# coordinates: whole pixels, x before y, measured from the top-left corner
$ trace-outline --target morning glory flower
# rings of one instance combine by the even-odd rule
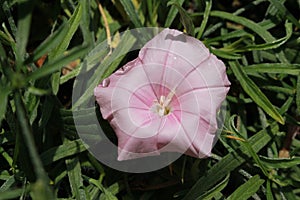
[[[199,158],[208,157],[217,138],[216,132],[218,128],[216,116],[229,89],[230,83],[226,74],[226,68],[222,61],[212,54],[200,41],[177,30],[165,29],[144,45],[140,51],[138,57],[121,68],[100,83],[94,90],[94,94],[99,105],[103,118],[108,120],[117,135],[118,141],[118,160],[125,160],[157,155],[163,152],[178,152]]]

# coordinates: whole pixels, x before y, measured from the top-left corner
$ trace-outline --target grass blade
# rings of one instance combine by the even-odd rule
[[[43,67],[38,69],[29,75],[26,79],[27,81],[32,80],[36,80],[48,75],[49,75],[59,70],[65,65],[83,56],[87,53],[87,50],[90,49],[86,46],[84,47],[76,47],[69,52],[68,55],[63,55],[52,61],[51,61],[43,66]]]
[[[44,169],[40,158],[38,154],[37,149],[35,145],[33,136],[29,122],[27,118],[26,113],[25,107],[20,94],[18,90],[15,94],[15,98],[14,99],[15,101],[17,117],[20,124],[22,135],[24,142],[28,150],[29,157],[31,158],[31,162],[34,168],[34,171],[37,179],[35,185],[36,190],[33,191],[33,195],[39,196],[38,197],[42,200],[53,199],[53,195],[52,191],[49,186],[49,178],[46,173]]]
[[[10,8],[7,1],[4,1],[2,5],[3,10],[7,18],[8,23],[9,21],[10,28],[12,32],[12,35],[15,36],[16,36],[17,28],[15,22],[13,18],[13,16],[10,10]]]
[[[249,150],[242,146],[240,148],[241,152],[238,153],[234,151],[228,154],[224,157],[216,164],[205,173],[205,175],[200,178],[184,198],[184,200],[194,200],[203,194],[213,186],[219,181],[224,178],[227,174],[245,162],[245,156],[240,154],[242,152],[249,157],[250,155],[248,151]],[[260,151],[272,138],[272,136],[267,129],[263,129],[255,135],[249,139],[249,143],[256,152]],[[277,127],[272,127],[271,132],[276,128]]]
[[[231,61],[229,63],[234,74],[246,93],[252,98],[255,103],[259,106],[270,116],[275,120],[282,124],[284,124],[285,123],[283,118],[279,113],[278,111],[267,98],[258,87],[247,75],[241,66],[236,62]]]
[[[31,22],[32,12],[35,2],[36,1],[24,0],[20,0],[18,3],[18,11],[19,16],[18,23],[16,35],[16,56],[17,68],[19,71],[22,66],[23,60],[26,52],[26,48],[29,36]]]
[[[210,11],[211,11],[212,4],[212,0],[206,0],[205,3],[206,6],[205,7],[204,15],[203,16],[203,20],[201,24],[198,32],[197,37],[199,39],[201,38],[203,34],[208,21]]]
[[[300,157],[284,158],[270,158],[262,156],[260,156],[260,160],[263,164],[269,168],[284,168],[284,169],[299,165],[300,165]]]
[[[102,191],[102,193],[100,197],[101,200],[105,199],[106,200],[117,200],[117,198],[112,192],[114,191],[110,191],[111,189],[115,189],[115,187],[110,189],[110,190],[106,189],[102,184],[101,182],[95,179],[89,177],[85,177],[85,178],[89,183],[93,184],[97,187]]]
[[[94,73],[90,79],[88,84],[88,88],[84,88],[84,93],[79,98],[73,106],[73,109],[81,105],[90,98],[93,94],[93,90],[96,86],[106,75],[108,76],[110,71],[111,72],[117,68],[121,60],[120,58],[121,58],[125,57],[124,52],[129,52],[131,48],[134,44],[136,40],[136,38],[129,32],[125,32],[122,36],[120,43],[112,53],[112,54],[105,58],[100,65],[100,67],[99,64],[99,59],[104,57],[103,53],[107,52],[106,51],[106,46],[107,45],[103,46],[103,42],[94,48],[86,58],[84,63],[82,64],[86,64],[87,69],[85,70],[90,70],[90,68],[97,66],[99,66],[99,67],[96,68]],[[75,82],[75,84],[82,84],[79,82]]]
[[[1,192],[0,195],[0,200],[16,199],[18,198],[16,197],[20,197],[23,194],[29,192],[25,190],[25,192],[23,188],[21,188],[19,189],[10,190],[3,192]]]
[[[214,187],[199,197],[199,199],[208,200],[213,199],[215,195],[221,192],[227,185],[229,181],[230,174],[229,174],[223,179],[225,180],[223,180]]]
[[[120,0],[120,1],[124,8],[127,14],[131,20],[132,22],[135,26],[135,28],[139,28],[143,26],[139,16],[132,2],[133,1],[124,0]]]
[[[16,183],[15,176],[13,175],[11,176],[1,185],[0,190],[0,195],[1,197],[1,192],[7,191],[12,185]]]
[[[266,199],[269,200],[274,200],[271,188],[271,181],[269,180],[267,180],[266,195]]]
[[[175,6],[178,10],[180,15],[180,20],[184,27],[186,31],[189,35],[194,36],[195,32],[194,29],[194,25],[191,18],[185,10],[179,5],[177,1],[169,1],[167,5],[169,6],[171,5]]]
[[[164,27],[170,27],[175,18],[178,13],[178,9],[174,6],[173,5],[169,11],[168,15],[166,19]],[[184,1],[185,0],[177,0],[175,1],[179,4],[178,5],[182,6],[182,5]]]
[[[254,22],[253,21],[243,17],[237,16],[233,14],[221,11],[211,11],[210,14],[210,16],[218,17],[226,19],[242,25],[248,28],[259,35],[262,38],[268,43],[270,43],[274,41],[275,39],[265,28]]]
[[[276,73],[281,74],[298,75],[300,72],[300,65],[298,64],[277,63],[262,63],[260,64],[249,65],[244,67],[243,68],[245,72],[245,73],[249,74],[264,73],[269,73],[271,74]]]
[[[72,192],[76,199],[77,200],[83,200],[87,199],[84,191],[83,186],[81,174],[81,168],[80,163],[78,157],[73,157],[75,158],[67,159],[66,162],[67,171],[68,175],[70,184]]]
[[[41,159],[44,165],[48,165],[58,160],[75,154],[80,153],[86,150],[85,146],[84,145],[81,140],[76,140],[56,147],[54,147],[46,151],[41,154]]]
[[[1,124],[1,123],[5,116],[8,100],[8,96],[10,93],[11,92],[9,87],[4,87],[0,82],[0,91],[1,89],[0,98],[1,103],[0,106],[0,126]]]
[[[284,16],[288,19],[296,26],[299,28],[300,28],[300,24],[296,18],[292,15],[280,1],[276,0],[269,0],[274,7]]]
[[[60,26],[60,27],[56,32],[51,35],[41,44],[37,47],[33,53],[33,55],[28,58],[25,62],[25,64],[30,64],[28,63],[34,62],[40,58],[47,53],[48,53],[51,51],[61,43],[65,38],[67,32],[67,28],[66,24],[64,24]]]
[[[230,195],[227,199],[228,200],[243,199],[247,199],[251,197],[251,196],[257,192],[260,187],[264,182],[264,180],[260,179],[258,175],[255,175],[245,183],[242,185]]]
[[[297,78],[296,94],[296,103],[297,109],[296,114],[297,112],[299,116],[300,114],[300,73],[299,71]]]
[[[73,36],[78,28],[80,24],[82,16],[82,6],[80,3],[76,8],[73,14],[69,20],[66,27],[67,29],[66,33],[65,34],[64,39],[49,55],[49,61],[51,61],[54,59],[55,59],[65,52],[69,45]],[[57,72],[53,74],[51,78],[51,82],[52,90],[54,94],[57,94],[59,88],[59,84],[60,72]]]

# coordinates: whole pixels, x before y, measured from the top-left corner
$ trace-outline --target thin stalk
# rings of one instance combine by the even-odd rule
[[[34,140],[28,118],[26,114],[26,110],[21,96],[20,91],[16,91],[14,97],[14,99],[16,107],[16,112],[22,135],[29,154],[29,157],[31,161],[34,168],[34,171],[37,178],[35,185],[36,186],[32,189],[34,193],[33,195],[38,198],[41,199],[52,199],[53,195],[49,185],[50,181],[43,167],[43,165],[40,158],[35,145]]]

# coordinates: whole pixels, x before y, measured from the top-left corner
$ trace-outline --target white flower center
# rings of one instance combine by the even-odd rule
[[[159,100],[155,99],[154,102],[153,106],[151,108],[152,112],[157,113],[160,117],[168,115],[171,111],[171,108],[170,103],[172,99],[173,95],[174,97],[174,93],[172,90],[168,95],[167,97],[163,96],[160,96]]]

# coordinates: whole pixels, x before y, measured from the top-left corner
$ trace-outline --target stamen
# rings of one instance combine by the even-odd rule
[[[169,104],[170,104],[173,97],[175,93],[173,90],[166,96],[168,97],[162,96],[160,96],[159,101],[158,103],[158,100],[154,100],[154,103],[152,107],[151,106],[151,111],[158,114],[161,117],[167,115],[171,112],[171,108]]]

